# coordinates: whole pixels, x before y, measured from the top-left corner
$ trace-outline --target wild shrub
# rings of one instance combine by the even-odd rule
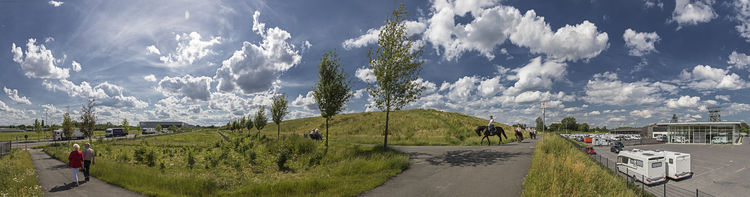
[[[195,158],[192,151],[190,151],[188,152],[187,161],[188,167],[192,169],[194,166],[195,162]]]
[[[156,165],[156,161],[157,153],[152,149],[148,151],[145,156],[145,160],[146,164],[150,167],[152,167]]]
[[[246,156],[250,163],[254,164],[257,157],[257,153],[253,150],[250,150],[246,152]]]
[[[276,163],[280,171],[281,170],[283,171],[287,170],[286,164],[287,162],[290,158],[291,154],[289,149],[285,147],[282,147],[282,150],[280,151],[278,156],[276,160]]]
[[[144,147],[140,147],[136,149],[133,156],[135,161],[139,163],[145,163],[146,159],[146,157],[147,149]]]
[[[130,159],[129,155],[127,151],[122,151],[124,152],[121,152],[119,159],[121,161],[125,162],[129,162],[130,160]]]

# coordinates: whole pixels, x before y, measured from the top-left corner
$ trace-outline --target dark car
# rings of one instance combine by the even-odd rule
[[[618,142],[614,142],[610,149],[611,152],[618,153],[623,150],[624,146],[622,143],[623,142],[616,141]]]
[[[114,137],[122,136],[126,136],[129,134],[121,128],[113,128],[111,129],[112,133],[111,136]]]

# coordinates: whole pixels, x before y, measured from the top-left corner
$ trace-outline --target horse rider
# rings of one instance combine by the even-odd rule
[[[495,123],[494,119],[492,115],[490,115],[490,118],[488,126],[488,131],[492,132],[493,130],[494,132],[495,128],[494,123]]]

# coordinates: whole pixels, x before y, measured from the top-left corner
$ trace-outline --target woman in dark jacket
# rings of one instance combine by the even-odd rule
[[[81,168],[82,167],[83,157],[82,153],[79,151],[80,147],[77,143],[73,145],[74,150],[70,153],[68,158],[69,162],[69,165],[72,169],[76,186],[80,185],[79,184],[78,179],[78,174],[79,168]]]

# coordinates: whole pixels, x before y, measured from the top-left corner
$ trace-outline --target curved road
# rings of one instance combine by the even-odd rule
[[[382,185],[361,195],[362,196],[457,196],[520,196],[523,189],[523,181],[528,172],[537,139],[532,140],[528,139],[523,142],[489,146],[392,146],[395,148],[410,155],[409,169],[392,178]]]

